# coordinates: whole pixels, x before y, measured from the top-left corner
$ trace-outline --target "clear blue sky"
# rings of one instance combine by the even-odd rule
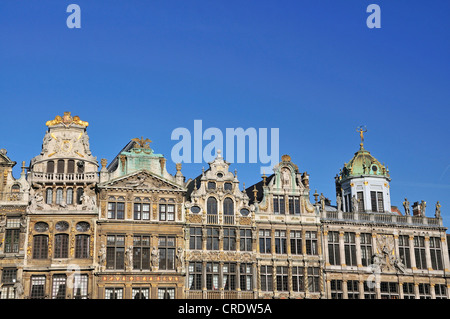
[[[339,0],[299,1],[179,1],[21,0],[0,0],[0,96],[1,120],[0,148],[6,148],[10,157],[19,163],[14,172],[18,178],[21,160],[28,161],[39,153],[46,128],[45,122],[68,110],[91,124],[88,129],[93,155],[111,160],[131,138],[143,136],[151,139],[153,148],[167,157],[169,171],[175,173],[175,165],[170,160],[171,149],[177,143],[169,138],[176,127],[185,127],[193,131],[194,119],[202,119],[204,128],[276,128],[280,128],[280,155],[289,154],[300,170],[309,172],[311,187],[335,201],[334,177],[344,163],[350,160],[359,147],[359,137],[355,130],[361,123],[368,127],[364,146],[377,158],[388,165],[391,175],[391,202],[400,207],[405,195],[411,202],[425,200],[428,204],[427,216],[433,216],[436,200],[441,201],[445,226],[450,225],[450,152],[449,145],[450,63],[450,2],[446,0],[424,1]],[[232,170],[237,169],[240,181],[249,186],[260,180],[259,164],[232,164]],[[371,2],[381,6],[381,29],[368,29],[366,8]],[[81,29],[68,29],[66,8],[72,2],[81,6]],[[205,164],[185,164],[182,171],[187,178],[197,176]]]

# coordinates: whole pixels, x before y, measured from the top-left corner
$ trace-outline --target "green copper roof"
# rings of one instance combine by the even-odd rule
[[[352,176],[368,175],[389,177],[389,172],[388,168],[383,165],[364,148],[361,142],[360,148],[353,157],[348,163],[344,164],[344,168],[341,170],[340,175],[341,178],[346,178]]]

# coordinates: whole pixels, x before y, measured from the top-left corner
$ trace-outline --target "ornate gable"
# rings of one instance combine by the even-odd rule
[[[100,189],[101,188],[132,189],[133,190],[158,190],[181,191],[185,191],[184,187],[181,186],[160,177],[156,176],[145,170],[143,170],[103,183],[99,184]]]

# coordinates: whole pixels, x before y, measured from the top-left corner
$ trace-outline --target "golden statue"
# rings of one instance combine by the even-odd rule
[[[367,130],[366,126],[359,126],[356,131],[360,133],[361,145],[362,145],[364,141],[364,137],[363,133],[367,132]]]
[[[62,124],[66,126],[66,127],[72,125],[70,124],[75,124],[86,127],[90,124],[89,123],[85,121],[81,121],[78,115],[73,117],[71,116],[71,112],[64,112],[64,114],[62,117],[58,115],[56,116],[54,120],[51,120],[46,122],[46,126],[51,126],[59,124]]]
[[[149,143],[153,142],[151,140],[147,138],[144,140],[142,136],[139,140],[139,138],[135,138],[131,140],[135,142],[135,146],[139,148],[151,149],[150,148]]]

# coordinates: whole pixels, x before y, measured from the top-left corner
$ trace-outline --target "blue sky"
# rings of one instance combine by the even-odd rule
[[[175,165],[170,160],[171,149],[177,142],[170,139],[173,129],[183,127],[193,130],[194,120],[202,120],[204,129],[215,126],[224,132],[226,128],[280,128],[280,155],[289,154],[300,170],[309,172],[311,188],[334,200],[334,176],[360,147],[356,126],[366,125],[365,148],[389,168],[391,175],[391,203],[400,207],[405,196],[411,202],[423,200],[428,202],[427,216],[433,216],[436,200],[441,202],[445,226],[450,225],[450,152],[449,148],[450,54],[450,2],[444,0],[428,1],[335,0],[303,1],[169,1],[1,0],[0,5],[0,105],[2,117],[1,148],[6,148],[10,157],[19,163],[39,154],[46,127],[45,122],[68,110],[91,124],[88,129],[93,155],[110,161],[131,138],[143,136],[151,139],[153,148],[167,157],[169,171],[175,173]],[[248,186],[260,181],[259,164],[232,164],[232,170],[237,169],[240,181]],[[66,8],[73,2],[81,7],[81,29],[68,29]],[[373,2],[381,7],[381,29],[368,29],[366,8]],[[188,177],[196,177],[207,164],[183,164],[183,174]],[[15,168],[15,177],[19,176],[20,164]]]

